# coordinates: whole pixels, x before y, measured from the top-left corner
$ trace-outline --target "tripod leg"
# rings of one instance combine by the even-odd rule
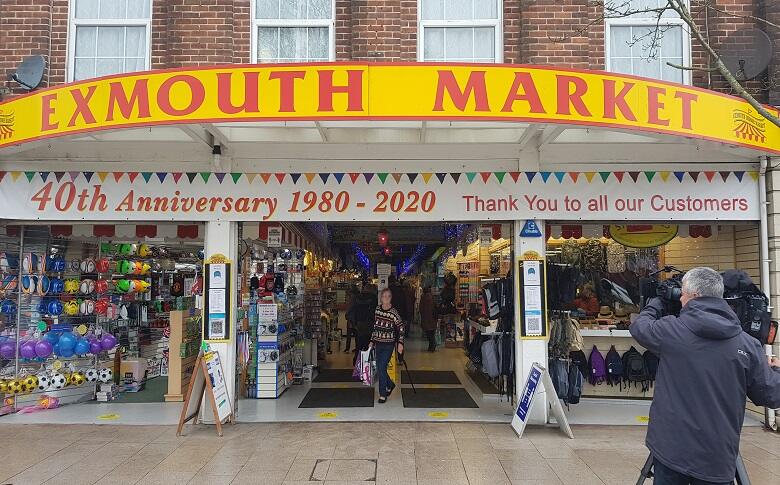
[[[741,454],[737,455],[736,472],[736,483],[739,485],[750,485],[751,483],[747,473],[747,471],[741,456]]]
[[[409,383],[410,383],[413,390],[413,393],[416,394],[416,389],[415,389],[413,381],[411,375],[409,371],[408,366],[405,360],[403,360],[403,363],[409,379]]]
[[[653,458],[652,454],[649,454],[647,459],[644,465],[641,470],[640,475],[635,485],[640,485],[644,484],[647,478],[653,477],[652,469],[653,465]]]

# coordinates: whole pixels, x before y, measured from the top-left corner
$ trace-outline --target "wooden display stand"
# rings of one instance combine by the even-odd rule
[[[186,320],[191,317],[190,310],[182,311],[170,311],[169,363],[168,390],[164,397],[166,402],[182,402],[194,370],[197,354],[194,354],[184,358],[180,357],[180,351],[182,344],[186,344],[190,338],[185,335]]]
[[[181,435],[185,423],[198,419],[202,402],[205,396],[207,405],[211,407],[218,435],[223,437],[222,424],[228,422],[235,424],[235,417],[226,384],[224,372],[218,352],[201,350],[197,356],[192,377],[188,386],[177,429],[177,436]]]

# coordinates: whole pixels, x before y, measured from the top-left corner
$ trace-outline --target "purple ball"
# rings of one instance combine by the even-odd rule
[[[90,353],[97,355],[103,350],[102,347],[101,342],[95,339],[89,342]]]
[[[102,336],[101,341],[101,345],[102,349],[107,351],[113,349],[117,345],[117,341],[116,337],[109,333],[107,333]]]
[[[32,359],[36,357],[36,341],[32,340],[27,340],[20,345],[19,352],[21,357],[27,359]]]
[[[45,358],[51,355],[53,351],[52,343],[47,340],[42,340],[37,342],[35,346],[35,352],[36,356],[41,358]]]
[[[13,359],[15,356],[15,343],[9,340],[0,345],[0,356],[4,359]]]

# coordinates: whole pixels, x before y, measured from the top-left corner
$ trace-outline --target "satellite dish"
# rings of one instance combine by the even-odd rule
[[[28,90],[34,90],[40,85],[46,65],[45,59],[43,55],[32,56],[26,57],[18,67],[15,73],[10,75],[9,79],[13,80]]]
[[[736,32],[729,36],[723,44],[720,55],[725,65],[734,75],[738,81],[746,81],[754,79],[766,70],[772,58],[773,52],[773,45],[769,37],[764,31],[757,29],[751,29],[748,31]]]

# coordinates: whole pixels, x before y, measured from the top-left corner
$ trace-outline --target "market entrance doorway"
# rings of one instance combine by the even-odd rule
[[[238,415],[240,421],[361,420],[482,420],[503,422],[511,420],[514,376],[513,313],[510,303],[504,319],[486,317],[482,301],[482,286],[511,288],[511,224],[421,223],[306,223],[294,229],[303,233],[317,234],[328,244],[319,257],[290,243],[274,244],[274,229],[253,239],[250,229],[243,232],[246,249],[242,266],[251,298],[248,339],[255,342],[240,380],[242,389]],[[385,287],[392,292],[392,305],[403,321],[403,361],[395,352],[387,372],[396,385],[385,403],[379,404],[378,375],[371,387],[355,368],[372,337],[378,296]]]

